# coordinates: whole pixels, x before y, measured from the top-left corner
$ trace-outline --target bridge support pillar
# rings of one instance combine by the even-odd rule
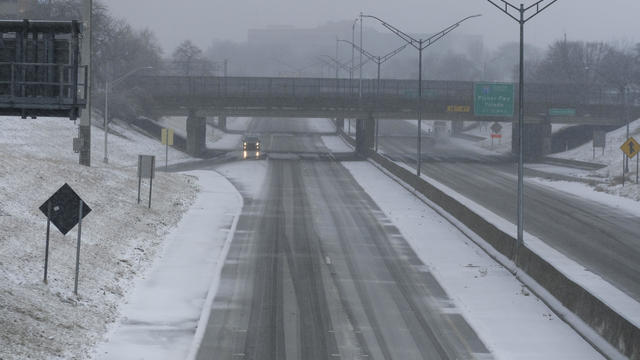
[[[200,156],[206,148],[206,118],[198,115],[195,110],[190,110],[186,121],[187,139],[187,153],[193,156]]]
[[[457,135],[462,133],[464,128],[464,121],[460,120],[455,120],[457,121],[452,121],[451,125],[451,131],[452,135]]]
[[[524,137],[525,141],[524,146],[524,157],[525,161],[537,160],[551,153],[551,137],[552,133],[551,128],[551,124],[546,120],[542,123],[524,123]],[[519,151],[518,124],[514,121],[512,129],[512,154],[517,155]]]
[[[336,118],[335,124],[336,126],[336,131],[338,132],[340,130],[344,130],[344,118]]]
[[[227,120],[226,116],[218,116],[218,128],[223,131],[226,131],[227,129]]]
[[[367,119],[356,119],[356,152],[362,155],[366,155],[372,150],[374,146],[375,136],[375,120],[371,117]]]

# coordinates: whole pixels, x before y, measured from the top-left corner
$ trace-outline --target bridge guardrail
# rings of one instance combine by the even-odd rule
[[[403,118],[417,114],[418,109],[431,115],[444,114],[446,119],[466,119],[475,120],[474,109],[474,83],[455,81],[424,81],[422,101],[418,102],[416,80],[381,79],[379,89],[376,80],[369,79],[363,80],[361,98],[358,80],[322,78],[219,77],[161,76],[141,75],[130,79],[133,85],[140,86],[145,92],[158,99],[163,106],[203,107],[227,111],[229,116],[240,109],[261,110],[282,109],[308,116],[307,110],[330,117],[367,116],[382,117],[394,114]],[[572,84],[550,84],[528,83],[525,92],[526,96],[525,113],[527,117],[548,120],[550,109],[573,109],[576,116],[587,122],[598,123],[606,119],[608,124],[621,123],[626,111],[619,91],[604,86],[587,86]],[[448,109],[452,107],[462,108],[466,114],[451,113]],[[511,121],[507,118],[484,118],[483,121]],[[640,116],[640,105],[631,110]],[[630,98],[630,105],[635,101]]]

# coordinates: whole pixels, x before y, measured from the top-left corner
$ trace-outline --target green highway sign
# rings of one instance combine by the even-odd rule
[[[572,117],[576,115],[576,110],[571,108],[552,108],[550,109],[549,110],[549,114],[550,116],[567,117]]]
[[[506,83],[476,83],[474,87],[474,114],[477,116],[493,116],[514,117],[514,85]]]

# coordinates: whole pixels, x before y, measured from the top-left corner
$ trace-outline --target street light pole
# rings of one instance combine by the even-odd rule
[[[421,175],[422,143],[421,138],[422,140],[422,88],[423,84],[422,79],[423,73],[422,69],[423,63],[423,41],[421,38],[419,41],[419,80],[418,103],[418,125],[417,148],[417,176],[420,177]]]
[[[623,89],[623,113],[625,118],[626,126],[626,137],[625,141],[630,138],[630,115],[628,105],[628,95],[627,86],[626,83]],[[625,155],[625,172],[629,172],[629,157]],[[623,178],[625,176],[624,172],[623,174]]]
[[[359,62],[360,66],[359,73],[359,97],[361,100],[362,96],[362,78],[363,74],[362,65],[363,61],[362,57],[362,53],[360,53],[360,58]],[[360,48],[364,47],[363,46],[363,24],[362,17],[363,19],[363,14],[361,11],[360,16]]]
[[[105,100],[104,121],[103,125],[104,129],[104,156],[103,161],[106,165],[108,162],[108,140],[109,108],[109,93],[113,88],[113,87],[121,82],[138,71],[152,69],[152,67],[143,67],[132,70],[115,80],[109,82],[108,79],[105,83]]]
[[[403,50],[409,45],[408,43],[394,50],[383,56],[375,56],[358,46],[353,43],[346,40],[338,40],[339,42],[343,42],[351,44],[353,49],[357,49],[361,54],[366,56],[369,60],[374,61],[377,65],[377,72],[376,95],[376,103],[379,103],[379,99],[380,94],[379,92],[381,80],[381,65],[389,60],[394,56],[399,53]],[[378,119],[375,119],[376,124],[375,127],[376,131],[375,138],[375,151],[378,152],[378,136],[379,132],[378,125]]]
[[[353,44],[352,49],[351,65],[354,66],[355,62],[355,26],[359,19],[360,18],[356,18],[353,23],[352,26],[352,38],[351,43]],[[353,69],[351,69],[350,72],[350,94],[353,94],[352,89],[353,91]]]
[[[413,47],[418,50],[419,54],[418,108],[418,126],[417,149],[417,176],[420,176],[421,172],[421,140],[422,96],[422,54],[423,50],[432,45],[450,32],[459,27],[461,23],[471,18],[478,17],[482,15],[474,15],[466,17],[455,23],[426,39],[416,39],[404,32],[375,16],[369,15],[363,15],[360,13],[361,21],[363,17],[375,19],[388,29]]]
[[[514,262],[518,266],[518,252],[523,243],[524,195],[524,183],[523,179],[524,173],[524,74],[524,24],[557,1],[558,0],[541,0],[527,7],[522,4],[518,7],[504,0],[486,0],[520,24],[520,44],[519,87],[518,124],[518,144],[519,150],[518,159],[517,214],[517,237],[516,246],[514,254]],[[536,10],[529,16],[525,16],[527,12],[532,9]],[[514,16],[510,11],[515,11],[519,13],[519,17]],[[503,2],[501,7],[496,1],[497,1]]]

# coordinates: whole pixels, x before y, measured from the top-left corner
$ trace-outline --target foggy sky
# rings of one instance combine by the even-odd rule
[[[205,50],[214,39],[241,42],[246,40],[248,29],[272,26],[292,26],[300,28],[310,28],[332,21],[354,19],[360,11],[377,16],[407,32],[414,33],[429,33],[438,31],[463,17],[473,14],[483,14],[481,18],[471,19],[455,31],[482,34],[486,45],[494,47],[504,42],[518,40],[518,24],[484,0],[246,0],[104,0],[113,14],[126,19],[136,28],[149,28],[154,31],[166,53],[170,53],[181,40],[190,39]],[[555,40],[562,39],[566,32],[568,40],[589,40],[616,41],[629,44],[640,42],[640,0],[560,0],[525,25],[525,41],[540,46],[545,46]],[[382,32],[387,30],[371,21],[364,23]],[[535,1],[526,0],[525,6]]]

